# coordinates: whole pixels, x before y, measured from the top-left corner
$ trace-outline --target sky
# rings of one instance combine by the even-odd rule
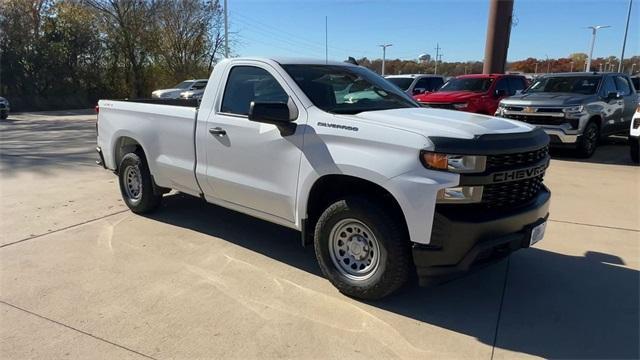
[[[228,0],[230,35],[237,42],[235,53],[242,56],[273,56],[325,58],[325,17],[327,18],[328,58],[343,61],[349,56],[356,58],[365,57],[372,59],[383,57],[379,44],[394,44],[387,48],[387,59],[415,59],[423,53],[435,57],[437,43],[442,49],[442,61],[483,61],[489,0],[424,0],[420,1],[314,0]],[[592,31],[584,27],[591,25],[608,25],[612,27],[598,31],[593,57],[620,56],[621,52],[629,0],[514,0],[514,19],[508,56],[509,61],[534,57],[539,59],[565,57],[574,52],[588,52]],[[633,5],[625,58],[640,54],[640,1],[636,0]]]

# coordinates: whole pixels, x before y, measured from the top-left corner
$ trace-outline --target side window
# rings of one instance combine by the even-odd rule
[[[196,90],[200,90],[205,88],[207,84],[207,82],[205,81],[199,81],[201,82],[196,82],[192,87],[192,89]]]
[[[252,66],[236,66],[231,69],[228,77],[222,101],[221,112],[243,115],[248,115],[250,104],[252,101],[261,102],[284,102],[288,101],[288,96],[273,76],[263,69]]]
[[[629,83],[625,77],[621,76],[615,76],[614,79],[616,87],[618,92],[622,92],[623,96],[627,96],[631,94],[631,89]]]
[[[495,89],[496,93],[501,90],[504,91],[505,96],[510,94],[509,90],[508,79],[506,78],[501,78],[496,84],[496,85]]]
[[[415,88],[421,88],[426,90],[427,91],[431,91],[432,87],[431,83],[430,82],[430,78],[423,78],[419,79],[414,87]]]
[[[526,87],[526,83],[524,79],[519,77],[509,77],[508,79],[510,91],[509,94],[511,95],[515,95],[517,91],[521,91],[525,89]]]
[[[611,92],[616,92],[618,91],[616,87],[612,77],[608,76],[605,76],[604,81],[602,88],[603,89],[601,94],[602,96],[606,96]]]

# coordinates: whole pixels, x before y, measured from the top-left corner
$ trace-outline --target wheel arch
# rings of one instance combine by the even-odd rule
[[[374,200],[382,202],[392,213],[395,218],[400,222],[403,229],[408,232],[408,225],[403,211],[397,199],[389,190],[379,183],[356,176],[344,174],[325,174],[314,181],[305,197],[302,214],[305,219],[305,232],[306,234],[305,243],[309,243],[312,238],[313,230],[318,219],[326,207],[339,198],[350,195],[364,195],[373,196]]]
[[[133,152],[137,152],[144,156],[147,161],[146,154],[142,145],[139,141],[127,135],[123,135],[116,138],[113,147],[113,152],[114,160],[115,170],[116,174],[119,170],[118,168],[123,157],[128,153]]]

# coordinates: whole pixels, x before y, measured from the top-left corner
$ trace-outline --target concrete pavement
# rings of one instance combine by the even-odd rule
[[[553,193],[552,214],[545,239],[534,248],[521,251],[500,263],[456,281],[433,288],[408,287],[392,298],[369,303],[352,300],[338,293],[320,274],[311,249],[300,248],[298,233],[182,195],[168,195],[161,210],[148,217],[133,215],[121,203],[115,175],[94,166],[94,115],[66,113],[17,114],[0,124],[0,357],[12,359],[41,358],[126,358],[187,359],[210,358],[503,358],[526,357],[561,358],[638,358],[640,273],[640,168],[629,165],[626,145],[614,142],[602,148],[590,162],[580,162],[563,155],[553,160],[546,181]]]

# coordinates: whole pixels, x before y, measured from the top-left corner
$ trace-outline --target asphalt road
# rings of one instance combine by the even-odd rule
[[[555,153],[546,180],[553,193],[551,215],[545,239],[533,248],[514,253],[509,259],[448,284],[430,288],[408,287],[396,296],[379,302],[360,302],[341,295],[321,276],[311,249],[300,248],[298,233],[178,194],[166,196],[163,208],[152,216],[138,216],[127,211],[120,198],[115,176],[95,166],[95,116],[89,112],[17,114],[0,123],[0,355],[2,359],[83,359],[312,358],[481,358],[639,358],[640,168],[631,165],[626,144],[619,140],[609,141],[590,161],[578,161],[566,153]]]

